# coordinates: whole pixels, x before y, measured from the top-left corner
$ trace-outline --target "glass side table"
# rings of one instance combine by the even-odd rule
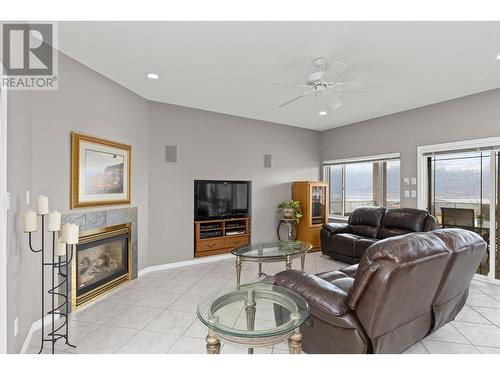
[[[285,269],[291,269],[291,263],[292,259],[300,257],[301,259],[301,270],[304,271],[305,257],[307,253],[312,247],[310,243],[299,241],[278,241],[274,242],[251,244],[245,245],[235,248],[231,253],[236,256],[236,287],[239,288],[240,284],[242,264],[244,262],[255,262],[259,263],[258,276],[270,276],[264,274],[262,271],[262,263],[279,262],[285,262]]]
[[[206,338],[207,354],[219,354],[221,345],[220,340],[248,347],[248,353],[252,355],[254,347],[266,347],[275,345],[288,339],[290,354],[301,354],[302,335],[300,331],[300,326],[309,317],[309,307],[306,301],[299,295],[294,292],[276,285],[267,283],[257,283],[241,286],[240,289],[224,292],[215,297],[200,303],[197,309],[198,318],[208,327],[208,334]]]

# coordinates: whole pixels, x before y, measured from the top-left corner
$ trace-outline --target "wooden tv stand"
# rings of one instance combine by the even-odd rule
[[[242,245],[248,244],[250,240],[250,217],[236,218],[215,220],[199,221],[194,221],[194,234],[195,238],[194,245],[194,256],[199,257],[227,253],[231,251],[235,248]],[[243,232],[236,234],[231,234],[231,232]]]

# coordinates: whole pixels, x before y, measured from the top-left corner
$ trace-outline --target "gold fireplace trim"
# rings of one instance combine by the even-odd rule
[[[100,228],[83,232],[80,235],[79,240],[79,244],[83,244],[123,234],[128,234],[128,273],[106,283],[98,287],[93,290],[83,294],[77,298],[76,264],[77,260],[76,253],[74,254],[71,267],[72,267],[71,284],[71,301],[72,311],[74,311],[97,298],[106,294],[132,279],[132,244],[131,240],[132,236],[131,229],[131,223],[123,224]]]

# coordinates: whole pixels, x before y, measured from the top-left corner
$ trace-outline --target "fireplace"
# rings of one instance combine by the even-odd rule
[[[125,283],[131,279],[132,270],[131,257],[131,224],[122,224],[83,232],[80,236],[72,265],[72,311]]]

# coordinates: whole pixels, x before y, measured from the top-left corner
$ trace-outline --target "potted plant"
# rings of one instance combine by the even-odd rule
[[[276,206],[281,210],[282,219],[286,219],[291,220],[296,223],[298,223],[303,215],[301,210],[300,203],[299,201],[287,200],[288,201],[283,201]]]

